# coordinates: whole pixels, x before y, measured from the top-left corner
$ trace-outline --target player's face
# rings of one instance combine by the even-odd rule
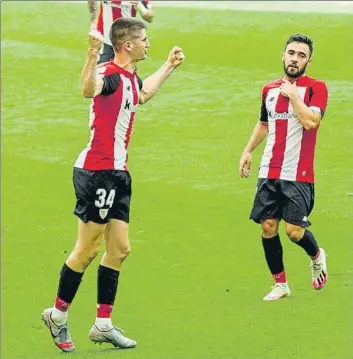
[[[310,51],[308,45],[303,43],[295,42],[291,42],[293,43],[288,44],[283,54],[282,60],[283,60],[284,71],[287,77],[292,78],[297,78],[304,74],[308,65],[309,65],[311,60],[310,55]]]
[[[131,58],[132,56],[133,60],[138,61],[145,59],[147,56],[148,48],[151,46],[147,37],[146,30],[142,29],[139,33],[137,38],[133,40],[133,44],[131,54]]]

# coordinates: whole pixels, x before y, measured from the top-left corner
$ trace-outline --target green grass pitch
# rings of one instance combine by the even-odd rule
[[[133,177],[133,196],[131,218],[132,253],[123,269],[113,321],[139,342],[135,350],[122,351],[106,346],[94,346],[86,337],[95,317],[97,259],[88,269],[70,313],[69,324],[77,349],[70,357],[79,359],[108,358],[131,359],[346,359],[352,358],[352,206],[353,154],[352,135],[353,49],[350,44],[353,31],[352,15],[331,15],[173,9],[155,7],[155,22],[149,28],[150,48],[148,60],[139,64],[139,74],[143,78],[161,65],[173,45],[181,45],[187,60],[171,77],[154,99],[139,110],[130,148],[129,167]],[[87,9],[83,4],[62,4],[54,2],[3,2],[1,6],[2,48],[2,306],[2,359],[54,359],[62,357],[40,320],[41,311],[52,304],[56,292],[60,269],[75,241],[77,221],[73,214],[74,196],[71,180],[73,162],[88,140],[88,100],[81,96],[80,74],[86,55],[89,23]],[[328,254],[329,282],[321,292],[315,292],[311,286],[308,259],[303,251],[289,242],[281,229],[287,273],[293,296],[289,299],[265,304],[261,298],[272,284],[262,253],[259,228],[248,217],[255,191],[257,173],[262,147],[255,152],[253,173],[249,180],[240,180],[237,170],[240,154],[258,118],[261,85],[282,74],[281,52],[288,36],[295,32],[305,32],[314,39],[316,47],[309,75],[325,80],[329,88],[329,106],[319,132],[316,159],[316,200],[311,229]]]

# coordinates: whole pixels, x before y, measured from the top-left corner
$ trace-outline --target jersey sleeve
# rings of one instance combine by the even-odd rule
[[[139,90],[141,90],[143,86],[143,82],[141,78],[137,76],[138,86],[139,84]]]
[[[311,97],[309,103],[309,108],[314,111],[320,113],[323,118],[326,109],[328,98],[328,90],[326,85],[323,81],[319,81],[311,88],[312,92]]]
[[[108,65],[105,63],[98,65],[96,71],[96,75],[97,79],[103,80],[103,86],[100,95],[102,95],[107,96],[112,94],[117,90],[120,83],[120,75],[113,69]]]
[[[261,106],[259,118],[259,121],[268,123],[268,114],[266,106],[266,100],[267,92],[265,87],[262,88],[261,97]]]
[[[120,76],[118,73],[114,73],[112,74],[103,76],[103,87],[101,93],[101,95],[107,96],[113,94],[118,88],[120,81]]]

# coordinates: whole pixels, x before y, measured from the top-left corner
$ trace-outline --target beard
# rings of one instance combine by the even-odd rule
[[[293,79],[297,78],[301,76],[305,73],[307,65],[306,63],[305,67],[304,65],[302,69],[290,67],[289,64],[286,68],[284,61],[283,62],[284,72],[288,78],[293,78]]]

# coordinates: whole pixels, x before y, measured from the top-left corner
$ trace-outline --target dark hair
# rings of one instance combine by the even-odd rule
[[[290,43],[295,42],[303,43],[307,45],[308,45],[310,53],[310,58],[313,52],[313,42],[311,38],[303,34],[292,34],[288,39],[285,45],[285,50]]]
[[[134,18],[119,18],[113,22],[110,31],[109,35],[112,45],[117,52],[120,48],[126,41],[130,41],[138,37],[137,31],[138,32],[143,29],[147,29],[145,23],[138,19]]]

